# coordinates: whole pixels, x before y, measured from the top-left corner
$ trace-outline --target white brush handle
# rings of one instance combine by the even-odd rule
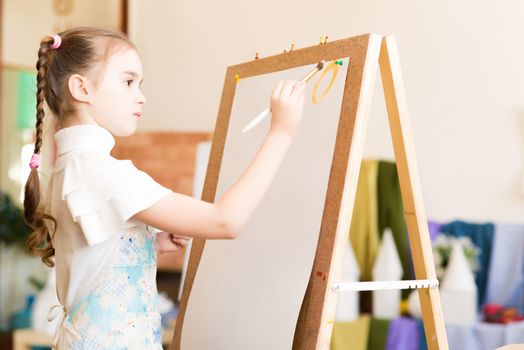
[[[270,108],[267,108],[264,110],[258,115],[243,129],[242,133],[244,133],[248,131],[254,127],[261,121],[268,116],[269,116],[270,112]]]

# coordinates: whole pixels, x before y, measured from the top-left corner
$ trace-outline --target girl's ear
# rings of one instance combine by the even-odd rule
[[[78,74],[74,74],[69,77],[68,83],[68,87],[71,94],[74,99],[80,102],[89,102],[90,98],[87,85],[87,80],[85,77]]]

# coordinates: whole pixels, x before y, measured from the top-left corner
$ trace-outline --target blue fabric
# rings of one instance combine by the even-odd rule
[[[524,322],[519,322],[507,324],[496,324],[479,322],[471,326],[446,326],[446,331],[448,338],[449,350],[492,350],[510,344],[522,343],[524,340]]]
[[[506,344],[524,344],[524,321],[520,321],[520,322],[511,323],[506,326],[504,342]]]
[[[446,332],[448,343],[449,350],[482,350],[476,347],[476,342],[472,332],[471,327],[457,326],[445,325]],[[494,348],[489,349],[493,350]]]
[[[524,314],[524,225],[496,224],[489,277],[487,288],[486,302],[491,303],[500,304],[507,306],[517,307]]]
[[[401,317],[393,320],[390,324],[386,345],[386,350],[419,350],[419,331],[418,327],[417,320],[410,318],[405,317]]]
[[[463,349],[486,350],[490,350],[495,349],[504,345],[505,332],[507,328],[504,324],[477,323],[472,327],[470,328],[468,336],[469,338],[473,337],[474,341],[473,346]]]
[[[478,307],[484,303],[491,259],[491,255],[494,236],[494,225],[490,223],[482,224],[474,224],[461,221],[455,221],[442,226],[442,232],[448,233],[456,237],[469,237],[476,246],[480,248],[479,262],[480,268],[475,274],[475,280],[478,291]]]
[[[428,350],[426,339],[423,322],[419,319],[417,322],[419,338],[419,343],[418,341],[419,349],[422,350]]]
[[[510,344],[520,344],[524,343],[524,321],[505,324],[495,324],[479,322],[471,326],[446,325],[446,332],[449,348],[449,350],[492,350]],[[419,331],[419,341],[418,345],[420,350],[427,350],[426,339],[424,333],[422,320],[416,320]]]

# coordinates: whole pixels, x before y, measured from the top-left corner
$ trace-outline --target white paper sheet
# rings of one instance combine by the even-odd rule
[[[287,350],[291,349],[297,320],[313,263],[322,217],[333,153],[348,63],[346,58],[332,89],[318,104],[313,104],[311,98],[312,87],[318,79],[319,74],[308,83],[304,118],[297,136],[293,143],[268,192],[240,237],[232,241],[207,241],[201,259],[189,299],[182,332],[181,350],[246,350]],[[217,189],[217,200],[235,182],[253,158],[268,131],[270,118],[266,119],[254,129],[244,134],[240,132],[248,122],[269,104],[271,92],[278,80],[297,79],[312,69],[314,64],[289,70],[241,80],[237,86]],[[329,73],[320,85],[325,86],[330,77]]]

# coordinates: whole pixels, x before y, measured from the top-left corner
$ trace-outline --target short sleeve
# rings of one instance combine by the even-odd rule
[[[77,155],[69,160],[64,167],[64,177],[61,195],[67,206],[75,222],[79,224],[89,245],[97,244],[122,231],[132,216],[149,207],[172,191],[159,184],[146,173],[137,169],[130,160],[122,161],[107,155],[101,155],[93,152]]]

